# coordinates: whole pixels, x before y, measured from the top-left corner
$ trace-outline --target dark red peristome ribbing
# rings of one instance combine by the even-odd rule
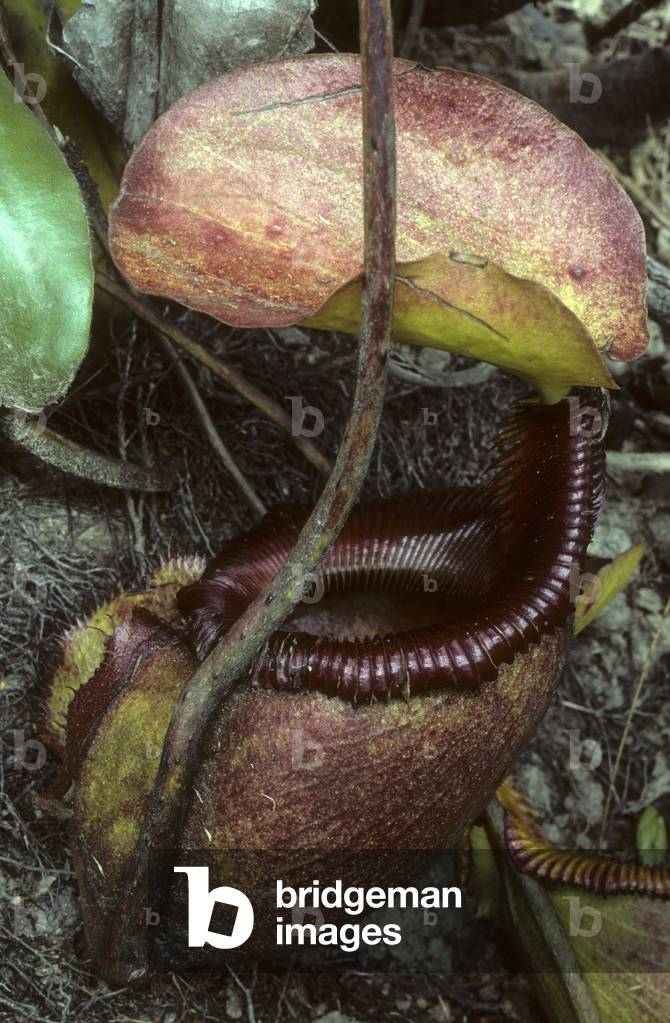
[[[552,845],[542,837],[541,829],[534,812],[524,797],[508,783],[497,794],[505,810],[505,840],[508,852],[517,868],[523,873],[545,882],[574,885],[600,894],[635,893],[670,898],[670,867],[666,865],[647,866],[640,863],[621,860],[612,855],[581,849],[572,850]]]
[[[436,581],[438,592],[476,599],[476,610],[463,620],[346,642],[283,629],[276,632],[250,670],[253,683],[285,689],[315,688],[350,700],[410,694],[446,685],[471,686],[496,677],[499,667],[568,619],[579,589],[579,574],[604,493],[605,463],[599,428],[604,400],[598,392],[587,391],[550,406],[524,402],[499,434],[493,480],[479,487],[445,492],[425,492],[357,506],[316,577],[323,590],[413,592],[423,589],[425,575]],[[247,606],[262,591],[289,554],[310,509],[295,504],[272,511],[259,526],[231,541],[207,568],[201,580],[179,591],[178,605],[190,621],[192,639],[199,656],[203,658]]]
[[[586,850],[573,850],[556,847],[519,827],[507,818],[505,834],[508,849],[514,863],[522,873],[546,882],[572,885],[605,895],[613,895],[619,893],[635,893],[670,899],[670,869],[667,865],[647,866],[640,863],[620,860],[613,856]]]

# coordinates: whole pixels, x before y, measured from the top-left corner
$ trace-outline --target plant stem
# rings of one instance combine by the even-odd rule
[[[331,463],[308,438],[292,434],[292,417],[277,403],[249,381],[238,371],[214,356],[177,326],[153,311],[148,302],[100,272],[96,272],[96,285],[123,303],[145,322],[166,337],[180,349],[205,366],[215,375],[239,393],[266,416],[290,434],[295,444],[322,475],[328,476],[331,470]]]
[[[316,569],[341,530],[362,486],[375,444],[383,406],[390,344],[395,263],[395,133],[393,113],[393,49],[389,0],[360,0],[363,97],[363,128],[365,188],[365,274],[357,378],[350,417],[333,471],[289,558],[264,593],[250,605],[189,681],[174,709],[163,748],[160,766],[132,859],[126,885],[106,937],[106,946],[96,951],[109,977],[119,981],[146,974],[148,967],[144,916],[150,851],[173,847],[191,795],[190,781],[198,763],[203,735],[217,710],[269,637],[300,601],[303,588],[301,580]]]
[[[47,464],[78,477],[100,485],[123,489],[147,492],[162,492],[174,489],[178,478],[175,471],[144,466],[111,457],[81,446],[47,428],[40,417],[27,416],[22,413],[10,413],[3,418],[3,432],[12,440]]]

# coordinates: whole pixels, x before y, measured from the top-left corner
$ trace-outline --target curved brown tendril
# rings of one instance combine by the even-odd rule
[[[480,487],[416,494],[357,506],[316,576],[309,581],[320,600],[305,596],[312,615],[304,614],[302,628],[277,630],[250,670],[253,683],[283,689],[315,688],[348,699],[406,695],[449,684],[471,686],[496,678],[500,666],[567,621],[577,596],[579,573],[604,491],[604,456],[600,434],[603,399],[598,392],[587,391],[550,406],[523,401],[498,436],[493,479]],[[288,505],[271,511],[259,526],[229,542],[207,568],[201,580],[182,589],[177,597],[180,608],[190,621],[191,637],[199,657],[203,658],[284,563],[309,510],[301,505]],[[409,624],[413,624],[414,605],[428,603],[418,626],[385,631],[373,615],[367,619],[369,630],[360,635],[361,624],[340,636],[325,611],[330,596],[337,594],[394,594]]]
[[[542,838],[538,822],[525,797],[506,781],[495,794],[505,810],[505,837],[508,850],[513,862],[521,872],[542,881],[574,885],[600,894],[634,893],[670,898],[670,866],[645,866],[639,863],[626,862],[605,854],[570,850],[553,845]]]

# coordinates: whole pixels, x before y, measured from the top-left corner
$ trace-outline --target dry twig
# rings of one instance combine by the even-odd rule
[[[201,423],[209,441],[216,454],[251,506],[260,516],[264,515],[267,509],[251,485],[238,467],[224,443],[190,374],[180,358],[168,341],[160,335],[166,355],[175,368],[188,395],[192,405]]]
[[[176,346],[206,367],[216,376],[239,393],[270,419],[291,435],[295,444],[320,473],[327,476],[331,467],[329,461],[309,439],[292,434],[292,424],[290,415],[268,396],[249,381],[239,372],[211,354],[202,346],[169,320],[155,313],[147,301],[99,272],[96,275],[96,285],[118,299],[129,308],[140,318],[170,340]]]
[[[670,452],[607,451],[607,464],[609,472],[660,472],[665,473],[670,472]]]

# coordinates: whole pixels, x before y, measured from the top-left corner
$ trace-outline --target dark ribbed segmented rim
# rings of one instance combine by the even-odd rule
[[[650,895],[665,898],[670,898],[670,869],[667,865],[647,866],[640,863],[625,861],[603,853],[562,848],[551,844],[542,837],[540,827],[533,810],[524,796],[507,781],[496,793],[505,810],[505,841],[512,860],[521,872],[542,881],[560,884],[568,884],[604,895],[622,893]]]
[[[249,671],[255,684],[283,689],[316,689],[351,700],[412,694],[447,685],[471,687],[496,677],[500,666],[567,621],[577,596],[579,574],[603,497],[605,470],[600,428],[604,397],[591,390],[549,406],[523,401],[498,435],[492,481],[475,488],[417,493],[357,506],[313,581],[324,592],[419,592],[429,576],[439,593],[467,599],[468,611],[462,619],[361,639],[343,640],[283,629],[276,632]],[[177,598],[199,657],[203,658],[255,597],[261,593],[288,556],[309,513],[308,506],[287,505],[270,512],[260,525],[232,540],[208,566],[201,580],[182,589]]]

